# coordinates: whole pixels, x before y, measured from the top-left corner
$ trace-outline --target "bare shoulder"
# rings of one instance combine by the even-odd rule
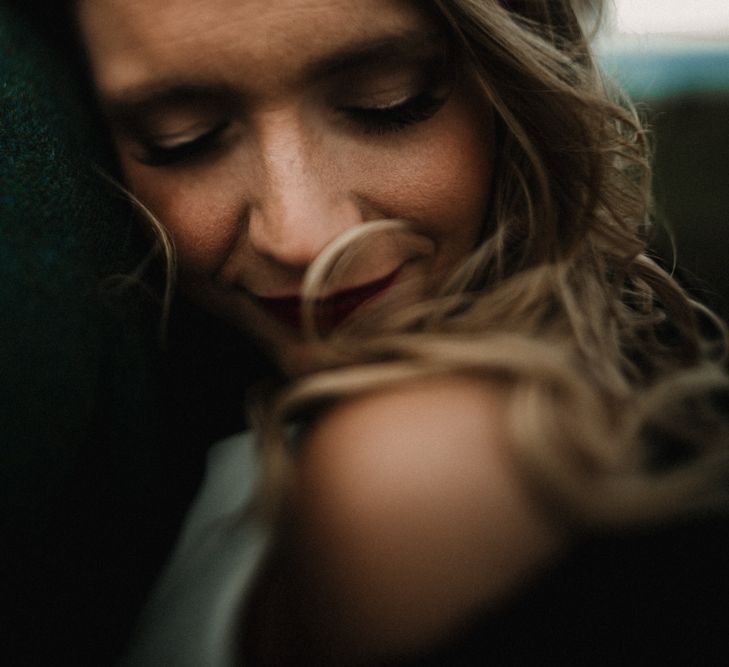
[[[304,529],[313,540],[322,578],[356,628],[367,627],[368,638],[382,650],[404,651],[419,648],[444,634],[473,610],[496,600],[521,583],[560,548],[561,538],[526,490],[508,452],[504,393],[496,383],[463,377],[450,376],[390,388],[345,402],[326,415],[313,431],[301,461],[298,498]]]

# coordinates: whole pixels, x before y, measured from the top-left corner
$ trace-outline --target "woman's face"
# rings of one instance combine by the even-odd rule
[[[298,296],[304,271],[325,245],[347,229],[380,218],[404,218],[433,245],[434,253],[426,259],[393,240],[379,239],[331,296],[361,301],[410,275],[435,275],[459,262],[477,241],[486,214],[493,148],[491,111],[467,78],[448,66],[444,39],[435,22],[412,2],[388,0],[80,0],[79,17],[100,99],[107,113],[128,187],[168,229],[178,249],[181,284],[196,300],[240,326],[267,335],[259,309],[280,312]]]

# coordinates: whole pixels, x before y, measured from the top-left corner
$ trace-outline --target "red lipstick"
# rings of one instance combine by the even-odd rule
[[[327,297],[316,301],[316,316],[318,325],[325,330],[333,328],[343,321],[356,309],[391,286],[399,273],[401,266],[395,271],[377,280],[337,292]],[[302,327],[302,301],[300,297],[296,296],[274,298],[257,296],[254,300],[277,319],[292,328],[300,331]]]

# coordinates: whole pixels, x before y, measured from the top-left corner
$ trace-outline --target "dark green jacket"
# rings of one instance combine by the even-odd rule
[[[0,664],[110,664],[119,651],[148,589],[162,563],[202,473],[206,446],[212,441],[243,426],[243,391],[258,361],[238,335],[211,323],[190,307],[176,306],[165,350],[158,344],[159,306],[142,288],[120,288],[120,278],[132,275],[150,251],[150,243],[141,232],[124,197],[98,173],[115,174],[115,165],[75,60],[5,3],[0,6],[0,498],[0,576],[2,580]]]

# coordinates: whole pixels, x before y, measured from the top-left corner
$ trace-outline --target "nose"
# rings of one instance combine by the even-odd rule
[[[255,253],[289,269],[304,270],[330,241],[352,226],[362,222],[362,215],[355,196],[336,164],[336,158],[294,121],[288,119],[281,122],[271,120],[259,134],[258,146],[260,171],[259,192],[253,197],[249,212],[248,243]]]

